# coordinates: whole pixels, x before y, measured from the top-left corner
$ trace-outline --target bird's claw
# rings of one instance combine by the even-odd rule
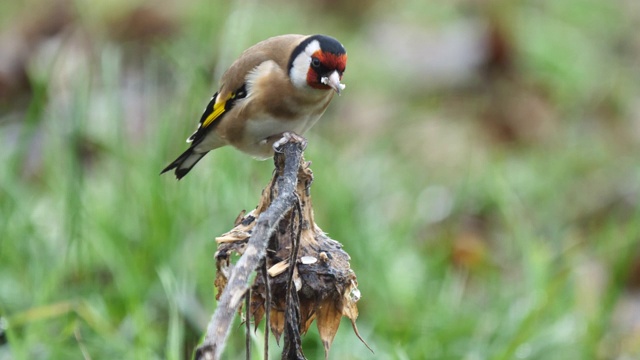
[[[279,153],[282,152],[281,147],[285,144],[291,141],[297,143],[302,151],[306,150],[307,144],[307,140],[303,137],[292,132],[285,132],[281,134],[281,138],[273,143],[273,147],[274,151]]]

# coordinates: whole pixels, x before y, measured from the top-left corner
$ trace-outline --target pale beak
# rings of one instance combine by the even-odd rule
[[[338,71],[334,71],[329,77],[322,77],[321,79],[321,83],[327,85],[337,92],[337,94],[340,95],[342,90],[346,87],[344,84],[340,83],[340,76],[338,73]]]

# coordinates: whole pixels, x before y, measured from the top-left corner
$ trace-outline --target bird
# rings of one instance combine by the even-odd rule
[[[266,159],[274,155],[274,148],[280,144],[279,140],[293,137],[306,143],[302,135],[312,127],[324,113],[335,93],[340,95],[345,86],[341,81],[346,68],[347,54],[343,45],[333,37],[319,34],[313,35],[288,34],[268,38],[246,49],[232,64],[221,77],[219,90],[212,97],[201,116],[197,129],[186,141],[191,145],[178,158],[162,170],[161,174],[173,170],[178,181],[184,177],[209,151],[229,145],[257,159]]]

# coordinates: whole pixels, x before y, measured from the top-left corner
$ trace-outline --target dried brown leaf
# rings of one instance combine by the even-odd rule
[[[254,319],[255,326],[254,331],[257,330],[258,326],[262,320],[265,313],[265,301],[261,293],[256,291],[252,291],[251,304],[251,313]]]
[[[373,353],[375,352],[373,350],[361,336],[359,333],[356,323],[354,319],[351,319],[351,322],[354,332],[360,341]]]
[[[217,269],[214,282],[214,286],[216,287],[217,292],[215,297],[218,301],[227,284],[228,280],[226,273],[223,268],[229,265],[227,259],[217,260],[216,265]]]
[[[246,211],[247,210],[243,209],[236,218],[234,222],[234,226],[237,226],[241,224],[245,217]]]
[[[357,291],[357,284],[354,279],[351,284],[351,285],[347,287],[342,299],[343,301],[342,315],[349,318],[351,322],[354,332],[360,341],[373,353],[375,352],[372,349],[362,337],[359,332],[356,324],[356,320],[358,316],[358,309],[356,303],[359,299],[359,295],[357,296],[353,296],[354,292]]]
[[[271,331],[276,339],[276,341],[279,345],[279,341],[284,329],[285,315],[283,311],[277,310],[271,308],[270,315],[270,319]]]
[[[322,340],[325,351],[325,359],[327,359],[331,345],[339,327],[342,315],[342,311],[337,307],[338,305],[333,299],[325,299],[320,305],[317,310],[317,326],[321,340]]]
[[[358,316],[358,310],[356,304],[350,300],[345,298],[343,304],[342,315],[343,315],[349,318],[350,320],[355,322]]]
[[[316,317],[315,307],[315,303],[310,301],[305,301],[301,299],[300,304],[300,322],[301,326],[300,331],[302,335],[306,334],[309,328]]]

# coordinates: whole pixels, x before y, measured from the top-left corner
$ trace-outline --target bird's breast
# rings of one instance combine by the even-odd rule
[[[265,115],[247,120],[243,141],[237,146],[240,150],[256,157],[263,158],[270,157],[273,153],[272,148],[273,142],[277,141],[281,133],[288,132],[292,132],[299,135],[303,135],[319,118],[323,114],[307,114],[299,116],[294,119],[289,118],[287,119]]]
[[[264,82],[260,79],[254,85],[250,94],[244,102],[237,105],[229,119],[227,119],[228,127],[225,137],[228,143],[242,151],[259,158],[267,158],[273,155],[272,144],[280,138],[280,133],[291,132],[302,135],[312,127],[323,114],[333,95],[328,91],[320,91],[316,90],[291,94],[292,89],[285,91],[277,87],[269,89],[262,87]]]
[[[302,135],[308,128],[307,126],[316,122],[320,115],[321,114],[304,114],[293,119],[289,118],[273,117],[269,115],[264,115],[247,121],[246,136],[254,140],[258,140],[287,131]]]

